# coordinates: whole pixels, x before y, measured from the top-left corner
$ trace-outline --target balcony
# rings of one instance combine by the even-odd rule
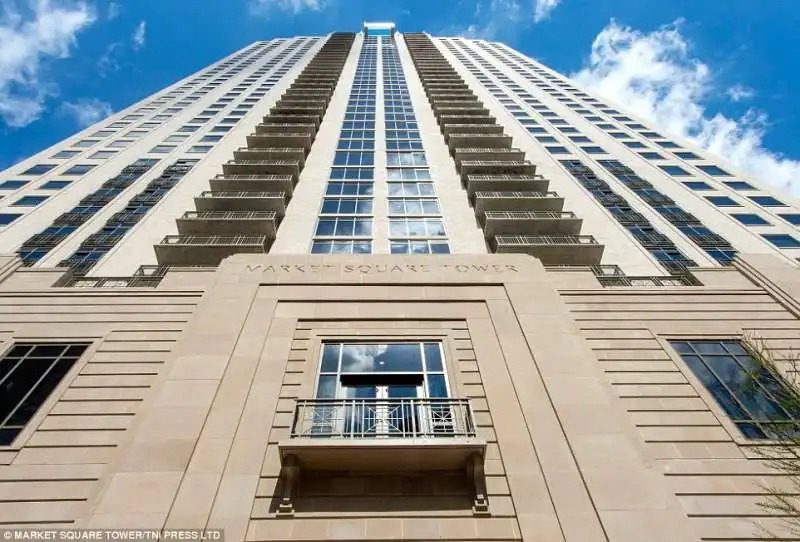
[[[179,266],[192,265],[218,265],[225,258],[232,255],[242,253],[265,253],[269,247],[267,237],[263,236],[198,236],[168,235],[158,244],[154,246],[158,264]]]
[[[487,443],[478,437],[469,399],[446,399],[390,398],[386,399],[297,399],[290,437],[278,444],[283,476],[282,492],[278,510],[279,514],[292,514],[300,469],[311,471],[363,471],[406,473],[425,471],[465,470],[474,488],[474,513],[481,515],[488,513],[483,467]]]
[[[270,115],[323,115],[325,111],[325,107],[321,105],[316,104],[302,105],[288,104],[281,101],[276,104],[270,111]]]
[[[536,166],[528,161],[508,159],[508,160],[497,159],[493,160],[459,160],[457,157],[456,162],[457,168],[462,177],[462,182],[465,182],[466,176],[477,174],[499,174],[522,175],[535,175],[536,171]]]
[[[454,106],[446,106],[438,105],[434,106],[434,113],[437,118],[448,117],[454,115],[463,115],[486,116],[490,114],[490,111],[479,102],[472,104],[465,103],[464,105]]]
[[[275,239],[278,216],[274,211],[188,211],[182,216],[176,220],[179,234],[185,236],[231,235],[263,235],[270,239]]]
[[[463,82],[439,82],[431,83],[432,82],[422,82],[428,97],[435,94],[470,88]]]
[[[278,113],[272,113],[264,118],[262,124],[276,123],[279,124],[289,124],[293,123],[302,124],[313,124],[316,130],[321,122],[322,114],[300,114]]]
[[[250,191],[236,192],[225,192],[205,191],[195,198],[195,206],[198,211],[273,211],[282,217],[285,211],[287,196],[281,192],[254,192]]]
[[[543,265],[599,265],[604,249],[591,235],[497,235],[490,243],[494,252],[503,254],[514,253],[529,254],[539,259]]]
[[[243,147],[234,151],[234,161],[248,161],[253,160],[257,161],[268,160],[282,160],[295,161],[299,162],[301,170],[304,165],[306,154],[304,149],[300,148],[290,148],[278,147],[254,149]]]
[[[449,124],[477,124],[488,125],[495,124],[496,119],[492,116],[487,114],[485,115],[444,115],[438,118],[440,126],[446,126]]]
[[[267,174],[276,174],[291,175],[296,183],[301,169],[301,163],[296,160],[232,160],[223,164],[223,174],[239,174],[252,175]]]
[[[298,400],[289,441],[280,443],[281,458],[285,459],[287,455],[296,455],[303,467],[327,470],[383,470],[391,463],[392,470],[438,470],[462,467],[471,453],[485,453],[485,442],[477,438],[472,412],[467,399],[415,399],[328,399]]]
[[[440,93],[431,98],[431,103],[435,105],[442,102],[469,100],[475,102],[479,101],[476,96],[471,90],[465,90],[463,91],[455,91],[447,93]]]
[[[477,192],[470,198],[474,200],[474,208],[478,216],[488,211],[523,211],[527,210],[546,211],[563,211],[564,198],[554,192],[518,191],[491,191],[489,192]]]
[[[469,195],[472,196],[477,192],[488,191],[513,191],[523,192],[527,191],[546,192],[550,182],[540,175],[528,175],[474,174],[464,176],[463,181],[467,190]]]
[[[229,192],[244,192],[248,191],[269,192],[283,192],[291,196],[295,184],[292,175],[218,175],[209,181],[212,191]]]
[[[451,153],[460,148],[477,148],[510,149],[512,144],[512,137],[501,133],[493,133],[487,131],[483,132],[463,133],[453,132],[446,135],[446,140],[450,149]]]
[[[442,131],[446,137],[455,134],[491,134],[504,135],[503,128],[501,125],[495,124],[487,124],[483,123],[477,124],[465,124],[449,123],[444,125]]]
[[[327,91],[313,90],[289,90],[283,94],[280,100],[281,102],[284,100],[290,101],[301,100],[309,100],[322,102],[327,105],[328,104],[332,93]]]
[[[489,211],[482,216],[481,220],[486,238],[489,239],[497,235],[534,234],[547,234],[576,235],[580,233],[583,221],[572,212],[530,211]]]
[[[313,138],[316,133],[316,124],[312,123],[296,122],[275,122],[271,121],[256,125],[256,136],[266,134],[277,134],[281,135],[299,133],[303,133],[308,135]]]
[[[525,153],[518,149],[513,149],[486,147],[484,148],[455,148],[452,152],[457,165],[476,161],[485,162],[516,162],[525,163]],[[529,174],[535,174],[535,170]]]
[[[300,148],[308,152],[313,142],[313,138],[311,134],[299,131],[286,133],[252,134],[247,136],[247,146],[251,149],[261,149],[275,147],[287,147]]]

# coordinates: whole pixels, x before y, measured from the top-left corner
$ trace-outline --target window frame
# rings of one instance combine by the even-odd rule
[[[0,445],[0,451],[7,452],[17,452],[21,450],[35,433],[56,404],[62,397],[72,383],[94,356],[102,342],[102,337],[80,336],[64,336],[53,338],[41,338],[21,340],[9,339],[7,344],[3,344],[0,351],[0,359],[4,359],[16,343],[57,344],[69,344],[88,343],[87,348],[72,366],[29,420],[25,426],[9,445]]]
[[[687,380],[690,385],[732,440],[748,457],[755,458],[760,456],[752,454],[748,449],[757,446],[781,445],[786,443],[772,439],[747,439],[737,426],[719,404],[717,400],[704,384],[687,365],[680,354],[672,345],[673,341],[687,342],[698,341],[737,341],[747,348],[743,335],[713,333],[703,334],[677,334],[669,333],[656,335],[656,340],[668,357]]]
[[[438,332],[425,332],[402,336],[387,334],[385,328],[371,327],[361,330],[361,335],[352,334],[342,335],[336,335],[323,328],[312,329],[310,335],[312,360],[314,360],[313,370],[306,371],[305,379],[303,387],[307,390],[306,397],[316,397],[321,373],[324,345],[332,343],[339,344],[380,344],[406,342],[411,343],[440,343],[440,352],[442,356],[442,365],[448,390],[448,398],[461,398],[466,396],[464,389],[464,381],[457,366],[458,354],[454,341],[456,330],[445,329]],[[365,340],[366,335],[371,339]]]

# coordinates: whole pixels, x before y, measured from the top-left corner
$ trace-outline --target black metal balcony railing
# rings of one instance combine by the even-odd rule
[[[468,399],[448,399],[392,398],[388,399],[303,399],[297,400],[290,438],[313,438],[356,439],[381,437],[388,438],[476,437],[473,413]]]

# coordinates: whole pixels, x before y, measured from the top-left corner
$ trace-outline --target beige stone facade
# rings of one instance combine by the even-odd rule
[[[780,531],[781,521],[758,508],[762,483],[782,484],[755,456],[746,441],[669,345],[669,339],[763,337],[776,352],[800,347],[799,271],[769,256],[740,257],[735,266],[694,271],[704,286],[603,288],[589,270],[547,270],[535,259],[525,255],[371,256],[236,255],[215,270],[171,270],[157,288],[54,288],[60,270],[21,269],[13,258],[5,259],[0,286],[0,338],[5,349],[15,342],[82,341],[92,345],[10,446],[0,448],[0,526],[224,528],[229,541],[405,540],[622,542],[762,539],[764,528]],[[465,437],[357,439],[296,438],[292,431],[298,400],[314,398],[322,345],[328,341],[441,341],[452,398],[469,400],[476,432]]]

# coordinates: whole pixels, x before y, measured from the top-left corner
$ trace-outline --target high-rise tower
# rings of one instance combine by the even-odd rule
[[[798,414],[780,404],[788,383],[769,370],[755,371],[754,336],[777,354],[800,345],[800,201],[740,172],[687,141],[674,138],[501,43],[398,32],[392,23],[365,23],[363,31],[257,42],[0,174],[0,341],[0,486],[0,526],[225,528],[229,540],[450,540],[643,541],[757,539],[782,521],[757,508],[767,469],[753,454],[753,447],[779,438]]]

